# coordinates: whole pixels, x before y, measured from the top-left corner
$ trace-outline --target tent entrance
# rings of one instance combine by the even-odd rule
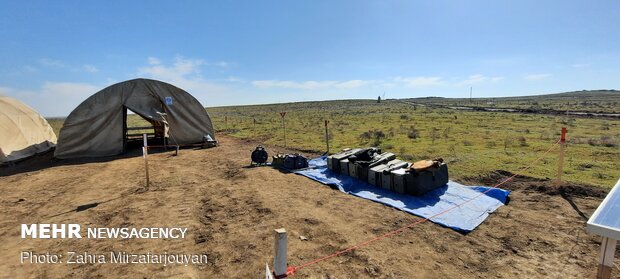
[[[123,139],[123,152],[126,152],[131,149],[143,146],[143,135],[146,134],[147,136],[148,145],[165,145],[164,130],[164,122],[154,120],[143,116],[125,107],[123,116],[124,120],[123,131],[124,136]]]

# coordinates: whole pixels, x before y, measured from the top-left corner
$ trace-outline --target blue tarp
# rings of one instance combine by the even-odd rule
[[[336,174],[327,168],[326,156],[309,160],[309,168],[294,172],[324,184],[336,187],[342,192],[384,204],[421,217],[426,218],[435,223],[463,232],[470,232],[483,222],[489,215],[505,203],[510,192],[506,190],[481,186],[466,186],[450,181],[447,185],[429,192],[422,196],[414,196],[402,194],[376,187],[357,179],[344,175]],[[434,216],[446,210],[450,210],[440,215]],[[464,204],[467,200],[472,200]],[[480,194],[488,190],[488,192]]]

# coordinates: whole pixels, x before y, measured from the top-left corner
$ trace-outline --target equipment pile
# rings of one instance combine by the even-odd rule
[[[383,154],[379,148],[347,148],[341,152],[327,157],[327,161],[328,169],[336,173],[353,177],[378,187],[400,193],[414,195],[422,195],[427,192],[445,185],[448,183],[448,168],[441,158],[430,160],[424,160],[416,162],[412,164],[407,162],[396,159],[395,154],[387,152]]]
[[[304,156],[300,154],[296,153],[292,154],[280,154],[280,153],[271,157],[273,158],[271,166],[290,170],[296,170],[306,168],[308,167],[308,159]],[[269,165],[268,160],[268,154],[265,148],[259,145],[251,154],[251,166],[264,166]]]
[[[304,156],[296,153],[294,154],[278,154],[273,157],[272,166],[277,167],[284,168],[290,170],[302,169],[308,167],[308,159]]]

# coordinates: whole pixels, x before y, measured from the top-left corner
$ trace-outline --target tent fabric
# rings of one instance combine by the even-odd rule
[[[152,123],[161,125],[165,121],[159,113],[165,113],[168,124],[171,143],[180,144],[187,144],[203,142],[205,135],[215,139],[213,126],[210,118],[205,108],[191,95],[185,91],[170,84],[155,80],[145,79],[134,79],[112,85],[92,95],[71,112],[65,121],[60,133],[55,154],[56,158],[94,157],[117,155],[122,153],[124,147],[125,109],[129,109]]]
[[[431,191],[421,196],[414,196],[402,194],[373,186],[367,183],[349,176],[336,174],[327,168],[326,156],[310,160],[308,168],[294,172],[324,184],[337,187],[341,191],[362,198],[378,202],[421,217],[426,218],[433,222],[458,231],[466,233],[472,231],[478,226],[493,212],[505,203],[510,191],[501,189],[481,186],[470,187],[451,181],[446,185]]]
[[[8,97],[0,96],[0,163],[10,162],[26,158],[49,150],[55,146],[57,138],[48,122],[38,113],[33,109],[18,100]]]

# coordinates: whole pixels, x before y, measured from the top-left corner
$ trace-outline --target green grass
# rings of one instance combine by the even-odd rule
[[[567,147],[563,178],[568,181],[605,187],[612,187],[620,176],[620,163],[618,159],[620,152],[620,121],[614,120],[579,118],[560,116],[493,112],[474,112],[416,107],[392,100],[378,104],[373,100],[343,100],[337,101],[208,108],[216,129],[221,132],[226,131],[232,136],[240,138],[251,138],[268,144],[283,145],[282,121],[279,112],[286,111],[287,146],[302,150],[325,152],[324,120],[328,120],[331,136],[330,145],[332,153],[346,147],[369,146],[379,146],[385,151],[396,153],[400,158],[411,161],[442,156],[449,164],[452,177],[474,177],[498,170],[517,172],[540,155],[559,139],[561,127],[567,127],[569,143]],[[549,156],[527,171],[526,175],[541,178],[555,178],[557,171],[557,148]]]
[[[433,97],[408,99],[409,101],[426,104],[434,104],[448,106],[468,106],[488,108],[498,108],[525,109],[537,111],[544,110],[553,110],[562,112],[566,111],[577,112],[606,113],[620,113],[620,91],[612,90],[585,90],[580,91],[543,95],[512,97],[492,98],[474,98],[470,100],[469,98],[439,98]]]
[[[346,147],[369,146],[379,145],[384,151],[394,152],[402,159],[409,161],[438,157],[442,157],[449,163],[451,176],[464,178],[485,175],[495,170],[516,172],[539,156],[558,139],[562,127],[568,127],[568,137],[563,178],[568,181],[583,184],[589,184],[607,188],[615,184],[620,175],[620,120],[581,118],[561,116],[494,112],[475,112],[413,106],[394,100],[388,100],[378,104],[373,100],[342,100],[335,101],[207,108],[217,132],[226,132],[235,137],[252,139],[272,145],[283,145],[282,121],[279,112],[286,111],[287,145],[292,148],[323,153],[326,149],[323,120],[329,120],[331,153]],[[541,178],[555,178],[557,171],[557,148],[548,157],[527,171],[526,175]],[[128,126],[147,126],[148,122],[136,115],[128,115]],[[64,119],[60,118],[49,118],[50,124],[58,135]]]

